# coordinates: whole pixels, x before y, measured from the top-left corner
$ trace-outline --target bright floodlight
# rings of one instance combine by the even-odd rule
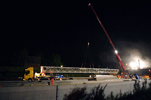
[[[88,47],[90,43],[88,41]]]
[[[140,61],[140,69],[142,69],[146,66],[147,66],[145,62],[144,61]]]
[[[119,53],[117,52],[119,51],[115,50],[115,54]]]
[[[90,6],[92,4],[90,3],[87,5]]]
[[[130,65],[132,69],[138,69],[138,64],[135,62],[131,62]]]

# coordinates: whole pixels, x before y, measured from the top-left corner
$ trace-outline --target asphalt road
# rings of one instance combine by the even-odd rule
[[[132,80],[118,79],[104,79],[95,81],[93,80],[94,81],[89,81],[86,79],[82,79],[80,80],[61,80],[63,81],[58,80],[54,80],[54,85],[68,85],[68,84],[72,85],[73,83],[73,85],[78,84],[89,84],[104,83],[108,83],[113,82],[111,83],[117,82],[130,81]],[[50,84],[51,85],[52,85],[51,81],[47,80],[42,80],[41,82],[35,81],[31,82],[25,81],[0,81],[0,87],[16,87],[31,86],[45,86]]]
[[[77,87],[87,87],[87,92],[90,92],[95,87],[99,85],[104,86],[107,84],[107,87],[106,87],[104,92],[106,96],[111,95],[109,94],[113,91],[115,95],[121,92],[123,93],[132,92],[134,88],[134,81],[121,79],[109,79],[105,80],[106,79],[102,80],[93,81],[83,80],[61,80],[63,81],[57,80],[55,81],[53,87],[51,84],[49,87],[47,79],[42,81],[43,82],[36,82],[38,81],[33,82],[17,81],[1,81],[0,83],[2,87],[0,87],[0,100],[56,100],[57,97],[57,100],[62,100],[65,94],[69,94],[71,91],[73,89]],[[141,86],[144,81],[145,80],[143,80],[139,80]],[[150,83],[151,81],[149,80],[148,79],[147,83],[147,87],[149,87],[148,83]]]

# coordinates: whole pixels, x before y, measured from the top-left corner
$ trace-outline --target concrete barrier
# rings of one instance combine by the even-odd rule
[[[1,87],[0,90],[0,100],[56,100],[56,86],[37,86],[33,87]]]
[[[97,80],[108,79],[118,79],[117,76],[109,75],[96,75]]]
[[[87,87],[87,92],[89,93],[92,89],[100,84],[101,86],[105,86],[107,83],[107,86],[104,92],[106,97],[107,96],[111,94],[109,93],[113,92],[114,95],[121,93],[132,92],[134,88],[134,85],[135,81],[126,81],[122,82],[118,82],[102,83],[93,83],[93,82],[88,84],[70,85],[71,84],[65,85],[58,85],[58,89],[56,88],[57,86],[50,86],[52,85],[44,86],[38,86],[20,87],[0,87],[0,100],[62,100],[65,94],[69,94],[72,89],[76,87]],[[148,83],[150,83],[150,80],[148,80],[147,85],[147,87],[149,87]],[[140,85],[143,85],[141,84],[145,81],[140,81]]]
[[[71,91],[73,89],[77,87],[83,88],[81,87],[87,87],[87,92],[90,93],[93,88],[98,86],[100,84],[101,86],[105,86],[107,83],[107,87],[106,87],[104,92],[105,96],[106,97],[110,95],[112,91],[114,96],[115,96],[121,92],[122,93],[128,93],[133,92],[134,86],[135,81],[124,81],[126,82],[121,82],[105,83],[89,84],[72,85],[65,86],[61,85],[57,88],[59,89],[58,92],[59,90],[58,94],[59,96],[57,100],[62,100],[65,94],[69,94]],[[151,81],[149,79],[147,83],[147,88],[150,86],[148,85]],[[145,81],[143,80],[139,83],[141,87],[143,85],[141,84]]]

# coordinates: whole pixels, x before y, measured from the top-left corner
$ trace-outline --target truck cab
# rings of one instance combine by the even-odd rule
[[[28,67],[29,68],[25,69],[24,78],[23,80],[26,81],[32,81],[34,77],[34,71],[33,67]]]

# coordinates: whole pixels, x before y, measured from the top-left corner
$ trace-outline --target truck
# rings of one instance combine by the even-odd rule
[[[33,67],[29,67],[25,69],[24,77],[23,80],[26,81],[31,81],[38,80],[38,81],[42,79],[45,79],[46,80],[52,76],[47,75],[46,76],[44,72],[37,73],[36,71],[34,74],[34,68]]]
[[[23,80],[26,81],[33,81],[34,79],[34,68],[32,67],[28,67],[30,68],[25,69],[25,71]]]
[[[39,80],[37,81],[42,80],[48,80],[48,78],[53,78],[55,80],[60,79],[58,80],[66,79],[68,79],[62,75],[58,75],[54,76],[52,74],[50,75],[45,75],[44,68],[43,70],[42,68],[40,73],[35,72],[35,75],[34,72],[34,68],[33,67],[29,67],[25,69],[24,77],[23,80],[26,81],[30,81]]]

